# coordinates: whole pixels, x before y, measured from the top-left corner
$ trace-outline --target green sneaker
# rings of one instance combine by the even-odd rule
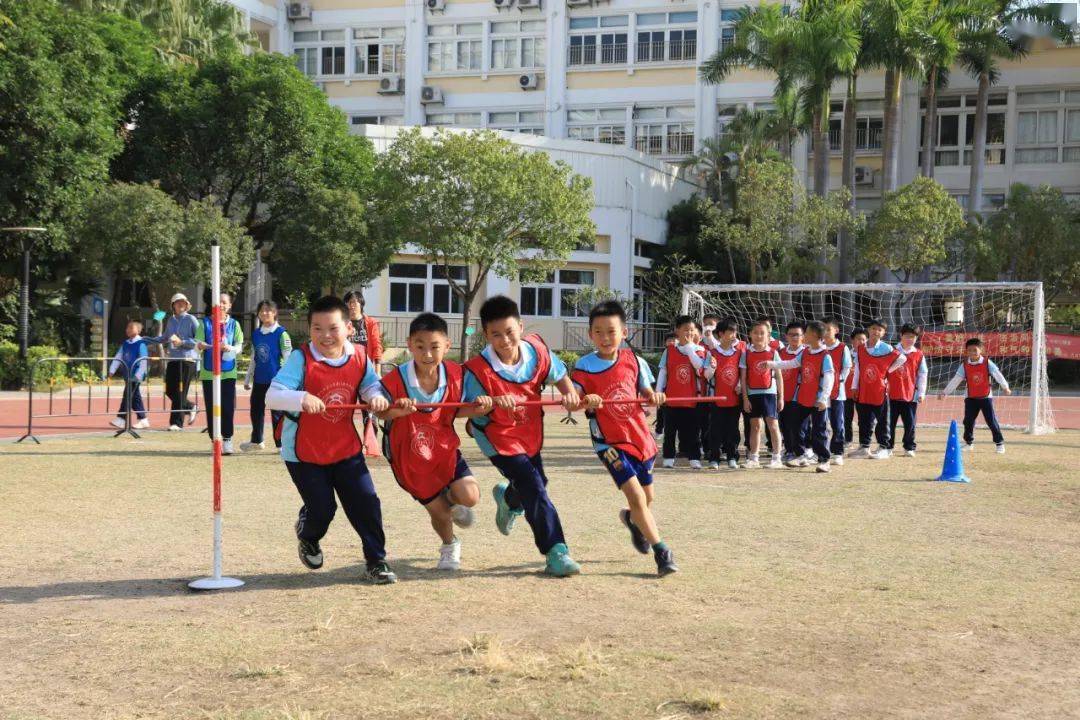
[[[492,494],[497,507],[496,512],[496,526],[500,533],[507,536],[511,533],[517,518],[523,514],[523,510],[515,510],[510,508],[505,499],[505,494],[508,487],[508,483],[500,483],[493,487]]]
[[[551,548],[546,555],[547,561],[544,571],[548,574],[558,577],[565,577],[581,573],[579,564],[570,557],[566,544],[558,543]]]

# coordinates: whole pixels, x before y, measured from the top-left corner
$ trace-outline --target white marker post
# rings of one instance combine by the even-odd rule
[[[220,423],[221,409],[221,354],[223,317],[220,302],[220,248],[216,238],[211,245],[212,341],[212,404],[213,408],[212,427],[213,467],[213,545],[212,576],[191,581],[188,585],[193,590],[215,590],[236,588],[245,584],[242,580],[222,576],[222,531],[221,486],[222,444]]]

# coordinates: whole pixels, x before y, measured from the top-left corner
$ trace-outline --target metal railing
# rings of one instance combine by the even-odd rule
[[[568,66],[583,66],[602,64],[626,64],[628,57],[628,43],[609,43],[600,45],[585,45],[569,46],[568,51]]]
[[[685,62],[697,60],[697,45],[696,40],[686,40],[669,42],[665,40],[640,42],[636,43],[635,61],[640,63],[655,62]]]

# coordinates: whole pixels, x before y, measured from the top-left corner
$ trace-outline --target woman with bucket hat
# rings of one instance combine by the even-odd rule
[[[195,337],[198,327],[198,320],[188,313],[192,305],[184,294],[178,292],[171,297],[170,304],[173,313],[168,319],[161,335],[152,339],[165,349],[165,379],[166,395],[170,398],[171,408],[169,431],[178,431],[182,429],[186,418],[189,424],[193,424],[196,418],[196,410],[188,398],[189,387],[196,371],[196,363],[198,354]]]

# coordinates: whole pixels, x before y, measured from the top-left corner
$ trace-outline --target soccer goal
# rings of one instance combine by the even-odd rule
[[[963,357],[965,341],[972,336],[982,338],[986,355],[996,362],[1014,392],[1008,397],[994,388],[995,406],[1002,426],[1037,434],[1053,432],[1055,428],[1048,390],[1042,283],[966,283],[916,284],[710,285],[687,285],[682,292],[682,311],[699,319],[710,313],[735,319],[744,338],[751,320],[766,316],[780,333],[789,320],[838,319],[845,343],[850,333],[876,317],[888,322],[887,342],[898,344],[900,326],[908,322],[922,327],[921,346],[928,365],[927,396],[919,411],[919,424],[945,424],[964,415],[962,394],[939,401],[936,394],[943,389]]]

